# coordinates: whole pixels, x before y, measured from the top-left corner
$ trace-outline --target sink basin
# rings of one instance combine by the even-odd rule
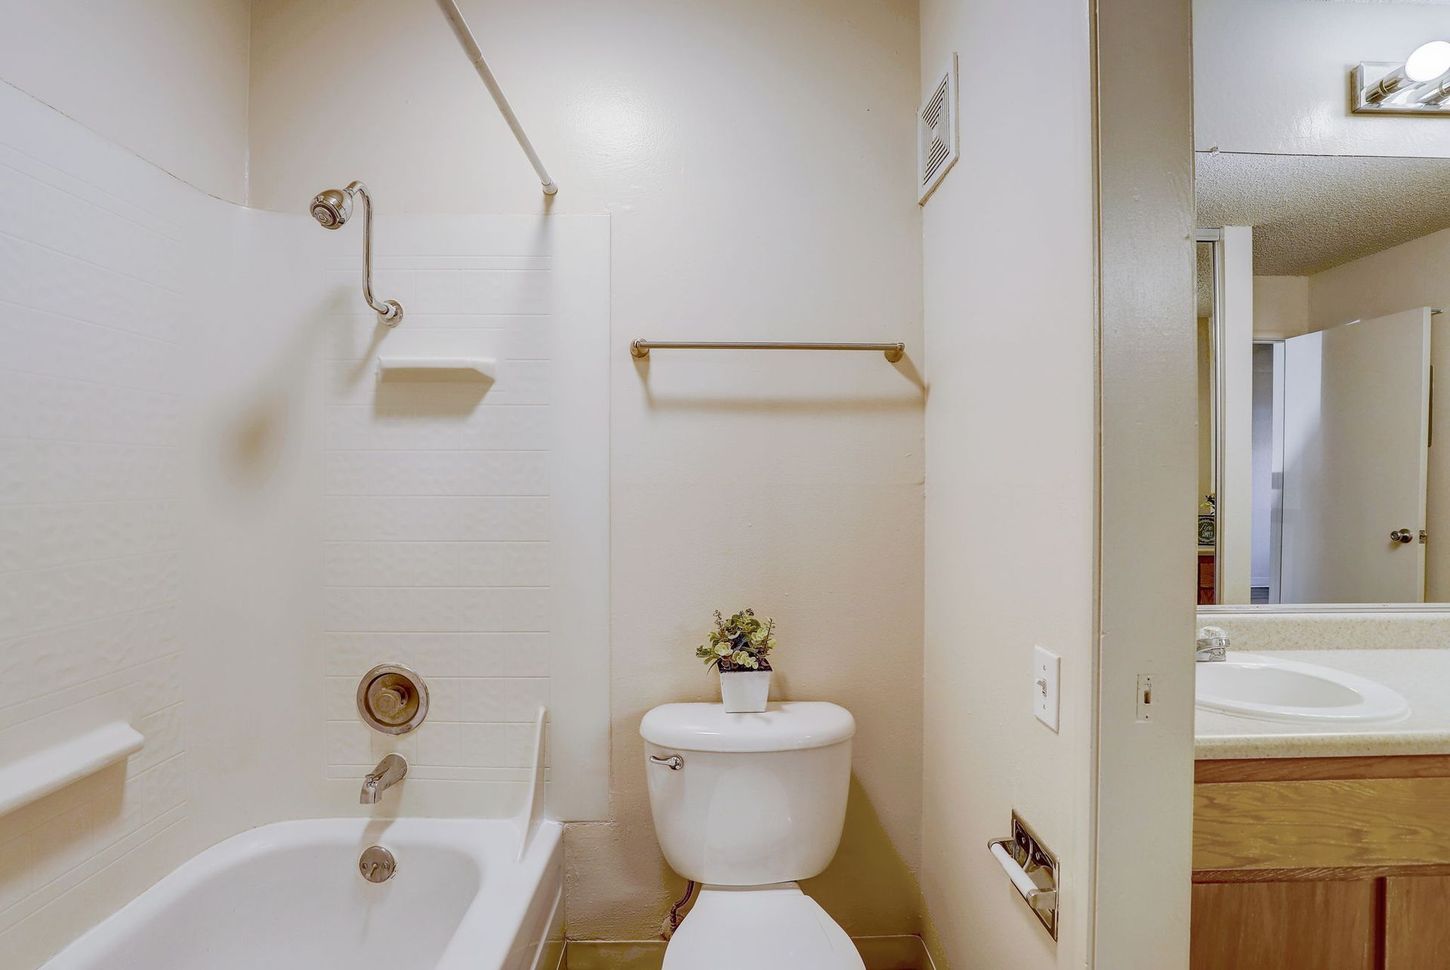
[[[1229,653],[1227,661],[1196,663],[1196,705],[1201,708],[1236,715],[1276,721],[1361,723],[1398,720],[1409,713],[1409,705],[1401,694],[1375,681],[1323,666],[1244,653]]]

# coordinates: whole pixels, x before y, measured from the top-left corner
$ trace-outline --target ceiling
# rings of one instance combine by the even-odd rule
[[[1202,151],[1196,155],[1199,226],[1253,225],[1255,275],[1309,275],[1450,227],[1450,159],[1353,156],[1265,155]]]

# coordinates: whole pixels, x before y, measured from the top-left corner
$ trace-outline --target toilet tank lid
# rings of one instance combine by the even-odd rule
[[[738,753],[801,750],[827,746],[851,739],[856,724],[850,712],[832,702],[795,702],[770,703],[766,712],[750,714],[727,714],[721,703],[679,703],[662,705],[649,711],[641,721],[640,734],[647,741],[666,748],[688,751]]]

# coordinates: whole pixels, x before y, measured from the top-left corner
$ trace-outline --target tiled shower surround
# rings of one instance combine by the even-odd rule
[[[408,315],[397,330],[381,329],[360,300],[361,222],[326,234],[306,214],[251,211],[208,197],[3,84],[0,91],[0,681],[12,692],[0,715],[0,762],[14,761],[109,720],[126,720],[146,737],[139,755],[0,818],[0,964],[28,969],[202,848],[246,828],[275,820],[355,814],[507,816],[523,799],[538,709],[550,706],[551,812],[562,818],[601,818],[607,810],[608,693],[579,656],[608,624],[608,485],[609,225],[607,217],[412,217],[378,220],[378,292],[403,301]],[[372,734],[357,721],[352,693],[367,668],[389,660],[414,665],[432,687],[429,722],[402,739]],[[496,381],[377,381],[378,352],[408,355],[480,355],[496,359]],[[375,809],[357,804],[361,775],[390,749],[410,757],[409,777]]]
[[[183,285],[185,233],[167,210],[161,176],[119,152],[78,165],[66,164],[69,150],[91,139],[54,123],[38,132],[0,125],[0,438],[0,677],[9,698],[0,711],[0,751],[14,758],[78,727],[124,717],[147,736],[145,750],[131,759],[0,819],[0,852],[9,861],[0,871],[0,952],[23,959],[10,944],[28,927],[95,917],[99,894],[133,894],[184,858],[184,837],[190,809],[183,687],[180,549],[183,520],[180,479],[182,355],[187,319]],[[36,107],[3,88],[0,117],[37,116]],[[43,161],[21,134],[35,134],[58,162]]]
[[[404,806],[412,813],[503,812],[526,788],[539,709],[549,709],[548,751],[552,764],[567,766],[552,781],[551,809],[564,818],[601,817],[607,807],[607,691],[585,659],[608,622],[608,220],[603,218],[417,217],[380,223],[376,293],[404,304],[405,318],[397,328],[383,327],[361,302],[357,254],[327,256],[322,267],[324,336],[320,342],[322,607],[320,632],[324,679],[325,769],[333,800],[355,799],[357,780],[387,752],[399,751],[411,762]],[[355,692],[361,675],[383,661],[414,666],[430,685],[429,718],[415,733],[397,737],[371,732],[356,717]],[[494,362],[495,378],[378,376],[378,357],[486,358]]]
[[[549,703],[550,474],[549,435],[550,259],[524,257],[390,259],[380,267],[378,291],[404,296],[406,332],[387,332],[369,313],[355,313],[357,265],[334,260],[327,276],[349,306],[333,316],[326,366],[325,545],[328,773],[331,777],[357,778],[390,749],[406,754],[415,778],[489,777],[492,769],[526,768],[532,755],[533,723],[539,708]],[[367,730],[356,717],[354,695],[360,674],[383,659],[396,659],[425,671],[430,689],[429,720],[414,734],[396,740]],[[498,378],[488,387],[473,381],[376,381],[370,350],[403,342],[441,352],[473,353],[497,359]]]

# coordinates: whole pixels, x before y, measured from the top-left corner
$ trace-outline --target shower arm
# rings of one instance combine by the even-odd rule
[[[381,302],[375,298],[372,289],[372,219],[373,215],[370,195],[365,184],[360,181],[354,181],[348,185],[345,191],[349,194],[360,196],[363,203],[363,259],[364,263],[363,280],[363,295],[366,302],[378,315],[381,322],[390,327],[395,327],[402,320],[403,312],[401,304],[394,300]]]
[[[462,13],[454,0],[438,0],[438,4],[451,26],[457,39],[482,80],[541,182],[542,190],[547,197],[557,194],[558,186],[549,175],[487,63]]]

